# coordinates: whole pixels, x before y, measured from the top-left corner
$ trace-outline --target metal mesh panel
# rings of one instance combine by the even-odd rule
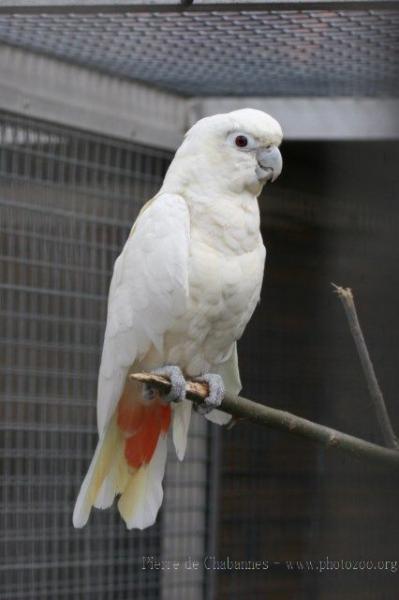
[[[399,69],[398,49],[399,11],[270,11],[272,12],[127,14],[61,15],[0,16],[0,40],[55,56],[120,76],[136,79],[188,95],[262,95],[269,96],[286,95],[324,96],[350,95],[373,96],[397,94]]]
[[[96,378],[105,319],[106,299],[111,269],[140,205],[157,189],[170,158],[169,154],[10,115],[0,112],[0,227],[1,235],[0,276],[2,321],[1,330],[1,375],[0,500],[2,551],[0,566],[0,596],[3,600],[101,598],[200,598],[204,583],[202,574],[182,570],[173,577],[142,567],[142,556],[179,559],[203,556],[210,514],[204,511],[209,465],[207,459],[208,434],[203,421],[194,420],[187,461],[179,467],[170,451],[164,518],[158,518],[158,524],[143,532],[127,532],[116,510],[95,511],[85,530],[73,530],[71,519],[73,504],[96,442],[95,421]]]

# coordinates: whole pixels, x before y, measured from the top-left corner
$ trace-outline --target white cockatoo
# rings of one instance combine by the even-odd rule
[[[236,346],[259,300],[266,254],[260,231],[260,218],[257,198],[266,182],[275,180],[282,170],[282,158],[278,148],[282,139],[282,131],[277,121],[264,112],[248,108],[201,119],[188,131],[169,168],[160,191],[143,207],[115,264],[109,292],[107,321],[98,384],[98,445],[76,502],[73,518],[74,527],[86,525],[92,507],[107,508],[119,494],[118,509],[128,528],[146,528],[154,523],[163,498],[162,482],[164,474],[167,450],[166,436],[170,426],[178,458],[182,460],[185,453],[192,403],[184,398],[185,383],[184,375],[207,381],[209,386],[206,417],[220,424],[229,420],[230,416],[217,409],[225,392],[236,396],[241,389]],[[168,374],[173,385],[167,397],[128,379],[129,373],[155,370]]]

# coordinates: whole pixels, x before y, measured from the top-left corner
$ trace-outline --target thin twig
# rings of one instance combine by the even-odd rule
[[[220,407],[224,411],[238,418],[245,418],[253,422],[280,430],[318,442],[329,448],[333,448],[373,462],[399,467],[399,452],[366,441],[346,434],[313,422],[284,411],[278,410],[242,397],[235,397],[225,396]],[[170,391],[170,381],[165,377],[149,373],[137,373],[129,375],[133,379],[156,387],[163,393]],[[186,388],[186,397],[196,403],[201,403],[208,394],[207,385],[199,382],[187,381]]]
[[[345,288],[332,284],[337,294],[343,305],[347,318],[351,333],[355,343],[370,394],[385,443],[388,447],[399,449],[399,442],[394,432],[386,406],[383,394],[378,382],[359,321],[351,288]]]

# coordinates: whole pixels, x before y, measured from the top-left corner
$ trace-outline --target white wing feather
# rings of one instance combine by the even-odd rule
[[[144,356],[152,344],[162,354],[164,334],[185,311],[188,293],[188,261],[190,229],[188,208],[183,198],[172,194],[162,194],[157,196],[142,210],[122,251],[115,263],[108,301],[108,314],[98,384],[97,417],[100,437],[113,413],[122,392],[129,367]]]
[[[173,411],[173,441],[177,457],[181,462],[184,458],[187,445],[188,431],[190,423],[192,407],[191,401],[185,400],[175,405]]]

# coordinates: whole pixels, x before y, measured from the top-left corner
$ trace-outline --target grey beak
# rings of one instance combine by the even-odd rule
[[[270,175],[269,179],[272,183],[277,179],[281,172],[283,163],[281,154],[279,150],[276,146],[270,146],[269,148],[263,147],[259,148],[256,153],[256,157],[259,165],[262,170],[266,171],[270,171]]]

